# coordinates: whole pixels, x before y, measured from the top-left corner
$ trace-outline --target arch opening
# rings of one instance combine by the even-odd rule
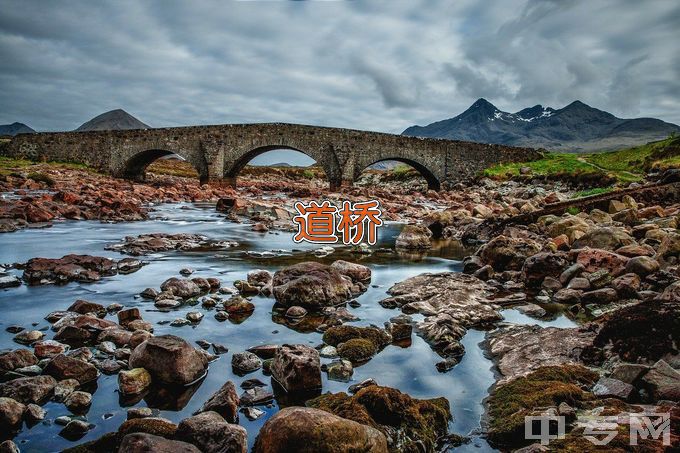
[[[161,149],[152,149],[138,153],[128,160],[125,166],[123,176],[127,179],[142,181],[146,180],[147,173],[151,173],[159,176],[176,176],[201,179],[202,184],[205,179],[194,165],[178,153]]]
[[[357,175],[355,179],[355,184],[361,186],[365,186],[389,184],[400,184],[411,191],[440,190],[441,184],[437,177],[425,166],[411,159],[399,158],[385,158],[373,162],[361,170]]]
[[[329,187],[329,176],[324,165],[309,154],[296,148],[278,145],[273,145],[256,148],[241,156],[225,174],[226,178],[230,179],[235,186],[237,178],[241,182],[256,184],[261,188],[268,189],[274,189],[281,186],[281,182],[285,183],[292,188],[296,185],[303,184],[309,188],[325,189]]]

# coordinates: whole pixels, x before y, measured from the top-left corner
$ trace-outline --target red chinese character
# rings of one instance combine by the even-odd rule
[[[325,201],[320,205],[313,200],[308,206],[300,202],[295,203],[295,207],[299,214],[293,218],[293,221],[298,224],[298,231],[293,240],[297,243],[304,241],[310,242],[333,243],[337,242],[336,229],[336,221],[337,207],[331,205],[329,201]]]
[[[353,207],[349,201],[343,202],[343,207],[339,212],[340,218],[340,222],[337,229],[343,233],[343,243],[350,245],[356,245],[365,240],[371,245],[375,245],[377,238],[377,227],[382,226],[381,213],[378,200],[354,203]]]

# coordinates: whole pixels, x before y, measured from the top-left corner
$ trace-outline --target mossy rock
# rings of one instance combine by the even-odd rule
[[[490,422],[488,437],[492,443],[502,446],[520,446],[529,443],[524,438],[524,417],[530,414],[533,409],[541,407],[557,406],[564,401],[572,407],[579,407],[582,403],[595,398],[593,394],[582,390],[581,385],[592,386],[597,380],[600,375],[579,365],[565,365],[542,367],[526,376],[518,378],[495,389],[488,399]]]
[[[444,398],[425,400],[416,399],[393,388],[377,386],[369,386],[350,396],[345,393],[325,394],[308,402],[309,406],[325,410],[341,417],[371,426],[383,432],[391,441],[390,450],[402,452],[419,451],[419,443],[425,444],[427,451],[433,451],[438,438],[447,434],[449,421],[451,417],[449,402]]]
[[[369,361],[377,352],[377,347],[372,341],[361,338],[354,338],[340,344],[340,345],[337,349],[338,355],[342,358],[349,360],[353,363]]]
[[[381,349],[391,342],[391,336],[385,330],[375,327],[362,327],[343,325],[331,327],[324,332],[323,341],[327,344],[337,347],[340,343],[344,343],[352,339],[361,338],[369,340],[374,343],[377,349]]]

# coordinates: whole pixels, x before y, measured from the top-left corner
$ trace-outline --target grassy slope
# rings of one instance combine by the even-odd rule
[[[655,169],[675,168],[680,167],[680,137],[671,137],[667,139],[632,148],[609,152],[592,154],[579,154],[549,153],[542,159],[535,161],[498,165],[485,170],[482,175],[498,179],[508,179],[520,175],[520,169],[524,167],[531,169],[530,174],[534,176],[591,175],[603,174],[611,176],[619,182],[629,182],[641,180],[648,171]]]

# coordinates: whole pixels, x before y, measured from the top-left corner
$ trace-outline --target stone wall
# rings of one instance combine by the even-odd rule
[[[451,183],[473,177],[480,171],[496,163],[533,160],[540,157],[541,153],[534,149],[415,137],[346,129],[287,124],[270,123],[266,124],[241,124],[150,129],[142,130],[83,132],[42,133],[17,135],[0,153],[11,156],[39,160],[67,161],[86,164],[115,176],[142,179],[146,166],[161,156],[176,153],[191,163],[205,182],[221,180],[232,185],[241,169],[254,157],[269,150],[283,148],[301,151],[317,161],[323,168],[332,187],[352,184],[364,169],[373,163],[385,160],[398,160],[413,166],[423,174],[431,188],[438,189],[441,183]]]

